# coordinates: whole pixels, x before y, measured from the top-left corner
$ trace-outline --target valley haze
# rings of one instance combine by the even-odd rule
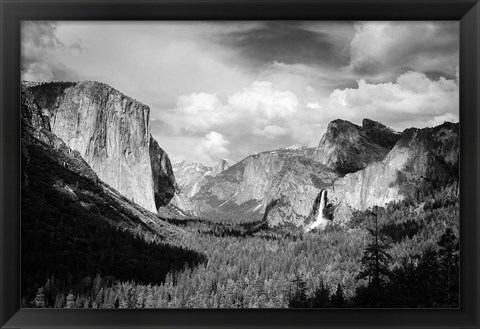
[[[27,22],[22,23],[22,78],[21,91],[22,153],[22,307],[40,308],[264,308],[389,307],[458,308],[459,260],[459,129],[458,24],[454,22]],[[125,40],[131,41],[132,52],[122,51]]]

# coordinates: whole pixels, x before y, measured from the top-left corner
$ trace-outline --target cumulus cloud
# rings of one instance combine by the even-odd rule
[[[286,118],[293,115],[296,112],[298,104],[298,100],[295,94],[289,91],[283,91],[273,88],[272,83],[265,81],[255,81],[249,88],[245,88],[242,92],[236,93],[228,98],[228,103],[235,111],[250,112],[250,113],[264,117],[270,120],[276,118]]]
[[[374,118],[400,130],[410,126],[424,127],[426,123],[435,124],[442,123],[442,120],[458,121],[459,105],[459,90],[457,81],[443,78],[436,80],[431,80],[423,73],[410,71],[399,76],[394,83],[368,83],[363,80],[359,80],[357,88],[349,88],[333,91],[328,100],[326,113],[330,113],[334,116],[358,122],[364,117]]]
[[[213,131],[227,137],[231,145],[231,157],[238,160],[254,153],[302,142],[311,137],[309,128],[304,125],[304,120],[312,120],[304,112],[312,110],[305,107],[293,91],[277,89],[270,81],[255,81],[247,87],[229,96],[223,102],[216,94],[197,93],[180,96],[176,102],[176,107],[162,114],[161,122],[166,122],[172,127],[171,131],[176,135],[202,136]],[[207,150],[205,138],[201,143],[201,150]],[[215,158],[212,154],[209,158]]]
[[[285,135],[287,134],[287,130],[284,128],[274,125],[267,125],[262,129],[258,129],[258,128],[253,131],[255,135],[263,136],[269,138],[274,138]]]
[[[283,90],[279,90],[273,87],[272,83],[267,81],[255,81],[248,87],[228,97],[225,103],[220,101],[216,94],[198,93],[180,96],[176,102],[176,107],[164,114],[164,120],[170,122],[174,122],[176,127],[192,133],[204,132],[230,124],[234,122],[238,126],[249,126],[253,129],[261,131],[274,120],[287,120],[297,112],[299,101],[295,94],[290,91]]]
[[[74,45],[66,45],[57,37],[57,23],[49,21],[23,21],[21,27],[21,65],[22,79],[31,81],[70,80],[76,76],[66,65],[58,60],[52,53],[60,49],[65,50],[76,49],[77,51],[81,48],[78,42]]]
[[[207,134],[204,137],[196,148],[196,150],[200,157],[204,158],[206,163],[214,163],[220,160],[225,158],[230,152],[226,147],[231,143],[226,140],[222,134],[215,131],[212,131]]]
[[[227,112],[224,106],[217,96],[216,94],[200,93],[192,93],[194,94],[180,96],[176,102],[176,107],[173,111],[175,126],[178,128],[182,128],[188,131],[196,132],[199,131],[206,131],[228,120]]]
[[[202,136],[198,150],[202,150],[208,163],[228,155],[237,161],[247,156],[261,151],[278,148],[294,144],[316,146],[330,121],[339,118],[360,124],[364,118],[377,120],[399,131],[409,127],[421,127],[437,125],[447,121],[458,121],[459,109],[458,80],[441,78],[435,79],[429,78],[425,73],[409,71],[400,75],[392,82],[370,83],[361,78],[355,87],[334,89],[325,99],[308,102],[302,100],[294,93],[288,90],[279,90],[269,81],[257,81],[223,101],[214,94],[193,94],[179,97],[177,107],[172,110],[168,122],[177,126],[177,134],[181,135],[187,132],[192,136]]]
[[[454,75],[459,61],[458,55],[459,47],[459,22],[360,22],[355,25],[355,34],[350,43],[350,64],[348,68],[359,76],[387,81],[406,70],[412,70],[424,72],[434,71],[442,72],[446,75]]]
[[[309,102],[311,103],[307,103],[306,107],[313,110],[318,110],[322,108],[322,107],[319,103],[315,102]]]

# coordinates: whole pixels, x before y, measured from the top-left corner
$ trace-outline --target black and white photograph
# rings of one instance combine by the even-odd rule
[[[459,21],[96,21],[21,21],[21,248],[21,308],[120,309],[187,309],[388,308],[459,309],[460,268],[459,95]]]

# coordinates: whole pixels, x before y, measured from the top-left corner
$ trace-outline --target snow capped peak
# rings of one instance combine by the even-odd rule
[[[299,144],[295,144],[293,145],[292,145],[283,149],[287,150],[299,150],[305,148],[305,147]]]
[[[203,171],[208,169],[209,168],[200,163],[196,162],[192,162],[184,160],[181,161],[177,162],[176,162],[172,165],[176,168],[180,169],[190,169],[199,171]]]

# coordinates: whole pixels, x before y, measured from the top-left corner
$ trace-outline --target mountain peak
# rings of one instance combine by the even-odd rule
[[[302,145],[298,144],[296,144],[283,148],[286,150],[300,150],[306,148]]]
[[[317,151],[317,161],[341,173],[348,173],[357,171],[366,167],[369,163],[383,159],[396,142],[400,137],[400,135],[382,124],[368,119],[364,119],[361,127],[346,120],[338,119],[328,123],[327,130],[321,139]]]
[[[363,119],[362,123],[362,127],[364,132],[366,136],[370,141],[387,148],[391,149],[399,139],[401,134],[386,126],[379,122],[368,119]]]
[[[211,174],[212,176],[216,176],[222,172],[230,167],[229,163],[224,159],[221,159],[218,164],[214,167],[213,168]]]

